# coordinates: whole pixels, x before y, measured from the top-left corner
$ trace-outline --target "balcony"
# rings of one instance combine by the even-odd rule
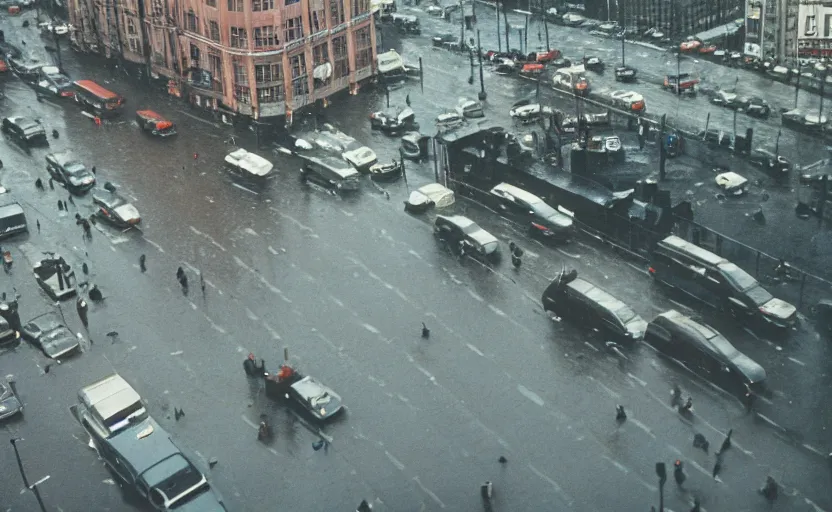
[[[221,81],[221,77],[214,77],[211,72],[198,68],[190,69],[190,73],[187,82],[190,87],[197,89],[202,93],[215,98],[220,99],[223,97],[223,90]]]
[[[259,117],[267,117],[280,116],[285,115],[286,107],[285,101],[278,101],[280,102],[266,103],[260,103],[259,108]]]

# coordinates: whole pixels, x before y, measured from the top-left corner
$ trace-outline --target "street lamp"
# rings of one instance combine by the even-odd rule
[[[480,43],[480,32],[478,28],[477,33],[477,46],[479,62],[479,73],[481,89],[480,93],[478,95],[479,101],[484,101],[487,97],[484,87],[483,65],[482,60],[482,51]]]
[[[17,442],[21,441],[24,439],[17,438],[13,438],[9,440],[13,447],[21,475],[25,486],[33,492],[38,502],[42,512],[46,512],[47,510],[40,494],[37,486],[50,478],[49,475],[30,485],[26,476],[25,473],[22,462],[17,446]]]

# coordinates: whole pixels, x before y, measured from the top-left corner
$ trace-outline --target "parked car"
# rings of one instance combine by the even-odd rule
[[[72,193],[77,194],[81,194],[93,188],[96,182],[95,175],[91,172],[69,151],[63,151],[46,155],[47,169],[52,179],[63,185]]]
[[[637,69],[627,66],[619,66],[615,68],[615,80],[619,82],[634,82],[637,77]]]
[[[0,239],[4,239],[20,233],[24,233],[28,232],[28,226],[24,211],[19,203],[11,203],[0,207]]]
[[[274,176],[272,172],[274,168],[273,164],[265,158],[241,148],[239,148],[226,155],[224,159],[225,167],[232,172],[249,179],[257,181],[264,180]]]
[[[370,117],[371,128],[380,130],[386,133],[393,134],[399,133],[412,127],[415,120],[415,112],[409,107],[392,108],[372,113]]]
[[[484,117],[483,107],[482,102],[468,98],[461,98],[458,103],[455,109],[458,114],[466,118],[480,118]]]
[[[828,129],[828,119],[826,115],[821,116],[814,114],[809,114],[797,109],[793,109],[781,113],[782,124],[787,127],[800,131],[809,133],[820,132]]]
[[[290,386],[288,392],[290,400],[301,407],[306,413],[316,420],[321,422],[329,420],[335,416],[343,410],[343,403],[340,396],[328,387],[322,384],[310,376],[305,376]]]
[[[74,94],[72,82],[67,76],[60,72],[59,68],[54,66],[44,66],[40,68],[35,86],[37,93],[52,96],[59,98],[73,98]]]
[[[401,140],[401,149],[403,157],[411,160],[420,161],[426,159],[428,155],[428,145],[431,139],[430,137],[419,132],[413,131],[404,134]]]
[[[553,114],[554,110],[547,106],[543,106],[537,103],[532,103],[528,100],[521,100],[514,104],[509,113],[510,117],[517,119],[524,123],[529,123],[537,121],[542,116],[549,116]]]
[[[454,192],[440,184],[436,183],[431,183],[411,192],[408,198],[405,202],[405,211],[412,213],[422,213],[431,208],[444,208],[452,205],[455,201]]]
[[[577,271],[563,272],[551,282],[543,293],[542,300],[544,310],[581,325],[597,327],[606,333],[621,339],[632,341],[641,340],[648,324],[627,305],[610,294],[578,276]]]
[[[555,209],[547,204],[540,198],[518,187],[505,183],[501,183],[490,190],[490,199],[495,205],[498,212],[524,225],[528,225],[529,232],[533,236],[564,241],[574,235],[573,220],[571,216]]]
[[[455,111],[453,112],[448,112],[440,114],[435,120],[435,123],[437,130],[450,130],[461,126],[465,121],[464,117]]]
[[[26,148],[38,145],[48,145],[48,140],[45,129],[39,121],[18,116],[7,117],[2,120],[2,132],[17,143],[22,145]]]
[[[9,57],[7,60],[9,66],[16,75],[24,82],[32,84],[36,82],[40,68],[42,68],[44,64],[36,60],[29,59],[24,57]]]
[[[609,97],[613,105],[614,106],[628,112],[642,114],[646,114],[646,103],[644,98],[642,95],[632,91],[621,90],[617,90],[610,93]]]
[[[722,335],[710,326],[697,322],[675,310],[670,310],[660,314],[647,325],[644,340],[659,351],[708,381],[736,391],[744,390],[747,385],[754,393],[763,391],[767,373],[761,366],[739,351]]]
[[[760,118],[766,118],[771,114],[771,109],[769,105],[764,99],[754,96],[741,96],[735,93],[723,91],[718,91],[711,101],[715,104],[744,112],[748,115]]]
[[[666,285],[716,308],[721,309],[744,322],[764,327],[789,328],[795,325],[797,320],[796,307],[782,300],[775,298],[755,279],[730,261],[672,234],[659,242],[651,254],[649,272],[655,281]]]
[[[20,333],[13,328],[5,317],[0,316],[0,348],[5,348],[15,346],[19,343]],[[4,302],[3,305],[7,305]]]
[[[53,359],[58,359],[80,351],[80,346],[78,338],[64,324],[60,316],[54,312],[47,312],[32,319],[22,327],[22,337],[26,340],[39,348],[47,356]]]
[[[182,451],[176,445],[169,434],[151,417],[130,424],[121,431],[109,437],[80,414],[80,408],[73,405],[72,411],[79,422],[90,436],[94,447],[113,475],[129,489],[148,501],[154,510],[185,512],[225,512],[226,508],[205,477]]]
[[[125,198],[114,192],[93,193],[93,203],[99,208],[96,212],[97,217],[120,228],[129,228],[137,226],[141,221],[141,217],[137,208],[133,205]]]
[[[94,431],[94,437],[101,439],[109,439],[125,429],[148,418],[148,413],[144,403],[139,394],[124,378],[117,374],[113,374],[81,389],[78,394],[78,402],[73,411],[81,420],[85,428]]]
[[[15,415],[23,412],[24,406],[17,396],[11,385],[7,383],[0,382],[0,420],[4,420]]]
[[[746,178],[734,172],[730,171],[717,174],[715,178],[715,183],[725,194],[733,196],[739,196],[744,195],[747,191],[749,182]]]
[[[51,253],[44,258],[36,262],[33,267],[33,271],[37,282],[53,301],[58,301],[67,299],[76,294],[76,278],[75,273],[71,266],[59,255]]]
[[[499,258],[499,242],[494,236],[483,229],[467,217],[455,215],[451,216],[438,215],[435,221],[433,231],[435,237],[453,251],[464,251],[464,254],[486,261],[496,262]]]
[[[358,171],[346,162],[333,157],[325,156],[322,157],[304,156],[304,165],[301,169],[301,180],[305,183],[314,183],[329,190],[350,192],[359,190],[360,187]]]
[[[362,144],[352,137],[340,131],[332,125],[325,124],[322,129],[305,137],[314,147],[331,154],[336,155],[348,162],[359,171],[366,172],[373,164],[377,163],[377,156],[373,150]]]
[[[136,120],[138,124],[143,131],[159,137],[166,137],[174,135],[177,133],[175,124],[156,112],[149,110],[141,110],[136,112]]]

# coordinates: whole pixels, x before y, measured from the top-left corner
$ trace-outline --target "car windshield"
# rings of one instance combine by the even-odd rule
[[[472,222],[468,223],[470,224],[465,225],[464,223],[459,225],[461,228],[464,234],[469,234],[469,235],[477,232],[481,230],[481,229],[476,223]]]
[[[626,324],[636,317],[637,315],[630,307],[625,305],[614,312],[615,316],[624,324]]]
[[[718,266],[722,274],[731,285],[739,291],[744,292],[752,288],[759,286],[758,281],[733,263],[723,263]]]
[[[176,510],[182,508],[182,506],[192,501],[196,498],[210,491],[210,484],[206,481],[203,485],[199,486],[199,487],[177,501],[170,507],[170,510]]]
[[[542,201],[530,205],[533,211],[539,216],[543,218],[549,218],[559,213],[553,208],[544,202]]]
[[[51,75],[49,76],[55,85],[59,87],[63,87],[71,85],[71,82],[66,76],[58,74],[59,75]]]
[[[65,167],[67,174],[74,177],[81,177],[86,175],[87,171],[84,165],[79,163],[68,163]]]
[[[747,290],[745,290],[745,295],[749,297],[753,301],[755,305],[760,306],[768,302],[775,297],[771,294],[766,289],[759,285]]]

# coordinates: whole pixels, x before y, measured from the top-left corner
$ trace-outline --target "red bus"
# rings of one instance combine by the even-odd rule
[[[89,110],[96,115],[103,117],[111,117],[121,114],[122,108],[124,106],[125,100],[122,96],[106,89],[95,82],[90,80],[79,80],[74,82],[74,95],[75,101],[81,105],[85,110]]]

